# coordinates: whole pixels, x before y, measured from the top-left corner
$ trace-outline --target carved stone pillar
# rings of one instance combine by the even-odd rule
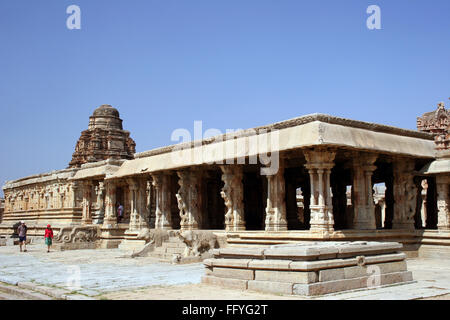
[[[373,165],[378,155],[362,153],[355,153],[353,156],[353,188],[352,186],[353,198],[354,216],[353,225],[354,229],[365,230],[363,229],[376,230],[375,208],[373,196],[372,174],[377,167]]]
[[[308,170],[310,177],[310,185],[311,193],[310,206],[309,204],[311,215],[310,220],[311,230],[316,231],[334,231],[334,223],[330,182],[330,174],[334,164],[334,160],[336,153],[335,149],[321,148],[312,148],[304,151],[305,157],[307,162],[306,167]]]
[[[82,220],[82,224],[92,224],[91,199],[92,194],[91,193],[92,189],[92,185],[90,181],[84,181],[82,187],[83,185],[83,191]]]
[[[450,204],[449,189],[450,177],[443,175],[438,175],[436,178],[437,193],[437,197],[438,219],[437,226],[439,230],[450,230],[450,212],[449,208]]]
[[[281,158],[279,168],[276,174],[272,175],[267,175],[267,204],[266,208],[265,229],[267,231],[282,231],[287,230],[286,210],[285,193],[284,165],[284,164]]]
[[[77,206],[77,201],[78,191],[80,188],[80,183],[76,181],[73,181],[71,184],[71,195],[70,193],[71,200],[71,204],[72,208],[76,208]],[[43,190],[41,194],[42,194],[42,199],[45,199],[46,197],[46,192]],[[44,208],[44,206],[41,207]]]
[[[393,169],[394,181],[393,185],[394,203],[394,213],[392,225],[392,229],[407,229],[414,230],[415,226],[414,217],[415,216],[417,192],[413,174],[412,173],[414,169],[414,161],[410,159],[395,159],[393,163]]]
[[[171,229],[171,223],[170,196],[170,182],[169,175],[161,173],[157,174],[152,174],[153,181],[153,185],[155,188],[156,196],[155,229]]]
[[[138,211],[139,215],[138,220],[138,229],[140,230],[144,228],[149,228],[149,216],[148,197],[148,193],[147,195],[149,182],[145,179],[140,179],[139,181],[138,196],[139,201],[138,204]]]
[[[152,181],[148,181],[147,184],[147,204],[149,215],[149,228],[155,228],[156,216],[155,212],[156,210],[156,193]]]
[[[221,165],[222,175],[222,179],[224,183],[224,187],[222,188],[221,195],[224,200],[226,209],[225,220],[225,231],[236,231],[245,230],[245,222],[244,213],[243,196],[244,192],[243,185],[243,169],[241,166],[229,165]]]
[[[130,204],[130,213],[129,230],[132,231],[137,230],[139,226],[138,223],[138,200],[138,186],[137,182],[134,178],[130,178],[126,180],[128,184],[129,188]]]
[[[113,226],[117,225],[116,208],[115,209],[116,201],[116,186],[114,182],[112,181],[106,181],[105,184],[106,193],[105,200],[105,217],[103,223],[104,226]]]
[[[105,189],[104,182],[100,181],[98,186],[95,188],[97,199],[96,198],[97,208],[94,220],[93,221],[94,224],[102,224],[104,219],[105,211]]]
[[[426,228],[427,216],[427,198],[428,184],[426,179],[421,180],[421,185],[422,189],[420,193],[421,201],[420,212],[421,222],[420,227],[425,228]]]
[[[198,229],[202,224],[202,218],[201,214],[202,206],[202,190],[201,186],[202,178],[202,172],[197,170],[185,170],[176,172],[179,178],[178,183],[180,187],[176,195],[179,211],[180,209],[180,230],[193,230]]]

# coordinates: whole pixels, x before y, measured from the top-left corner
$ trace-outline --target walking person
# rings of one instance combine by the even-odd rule
[[[24,221],[21,221],[19,226],[17,230],[17,232],[19,236],[19,240],[20,252],[22,252],[22,246],[24,246],[24,252],[27,252],[26,243],[27,226],[26,225]]]
[[[119,224],[122,220],[123,216],[123,206],[119,203],[117,210],[117,218]]]
[[[44,234],[45,240],[45,244],[46,244],[48,248],[47,252],[49,253],[52,245],[53,233],[53,231],[50,224],[48,224],[46,229],[45,232],[45,236]]]

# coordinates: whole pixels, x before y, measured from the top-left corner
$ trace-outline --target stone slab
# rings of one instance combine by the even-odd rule
[[[201,278],[201,282],[205,284],[215,285],[220,287],[236,289],[243,290],[247,290],[248,286],[248,280],[232,279],[222,278],[210,276],[204,276]]]
[[[233,268],[213,267],[212,270],[211,275],[216,277],[227,278],[235,279],[248,280],[253,280],[255,277],[254,272],[256,271],[250,270]]]
[[[267,270],[287,270],[291,269],[289,267],[292,261],[290,260],[247,260],[249,261],[248,266],[248,268],[252,269]],[[229,260],[227,259],[222,259],[225,260]]]
[[[356,266],[340,268],[320,270],[319,273],[319,281],[323,282],[342,279],[347,279],[358,278],[372,275],[389,273],[405,271],[407,270],[407,266],[405,261],[400,261],[396,262],[392,262],[377,264],[373,264],[362,266]]]
[[[327,269],[347,267],[351,266],[355,266],[359,263],[356,258],[343,258],[339,259],[324,260],[314,261],[294,261],[290,263],[289,268],[294,271],[307,271]],[[366,264],[382,263],[396,261],[403,261],[407,256],[403,253],[392,253],[390,254],[386,254],[374,256],[364,256]]]
[[[384,274],[375,277],[369,276],[350,279],[345,279],[323,282],[319,282],[311,284],[293,284],[293,294],[298,295],[312,296],[352,290],[364,288],[377,287],[385,285],[406,283],[412,281],[412,273],[409,271],[402,271],[404,272],[399,272]]]
[[[280,271],[256,270],[255,271],[255,280],[267,281],[295,283],[312,283],[318,281],[318,277],[316,272],[302,272]]]
[[[281,294],[285,294],[292,295],[293,291],[293,283],[281,282],[271,281],[267,281],[251,280],[249,281],[248,282],[248,290],[250,290],[269,293]]]
[[[381,242],[359,241],[355,242],[343,241],[329,241],[327,242],[301,243],[276,245],[268,247],[244,248],[230,248],[216,249],[213,253],[215,258],[236,258],[259,259],[282,260],[305,261],[320,260],[327,260],[337,258],[347,258],[356,257],[362,255],[376,255],[381,254],[396,253],[402,248],[402,244],[390,242]]]
[[[211,266],[218,267],[229,267],[248,268],[249,263],[253,260],[247,259],[235,259],[229,258],[231,259],[211,259],[205,260],[205,264],[210,264]]]

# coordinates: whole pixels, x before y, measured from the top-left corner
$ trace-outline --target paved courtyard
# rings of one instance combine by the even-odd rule
[[[266,294],[207,286],[199,283],[204,272],[202,263],[183,265],[164,264],[152,258],[128,258],[127,252],[116,249],[80,250],[47,253],[44,245],[29,245],[28,252],[20,253],[17,246],[0,247],[0,282],[14,285],[21,282],[43,285],[59,290],[63,289],[79,295],[99,299],[185,299],[194,300],[235,299],[303,299],[299,297]],[[410,259],[407,266],[413,273],[415,283],[324,296],[316,299],[450,299],[450,260]]]

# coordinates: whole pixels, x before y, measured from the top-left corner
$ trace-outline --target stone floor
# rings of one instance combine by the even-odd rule
[[[186,299],[190,300],[241,299],[249,300],[258,299],[305,299],[307,298],[266,294],[248,291],[244,292],[237,290],[212,287],[200,284],[200,279],[204,272],[202,264],[176,265],[161,263],[152,258],[128,258],[125,251],[115,249],[79,250],[47,253],[44,245],[29,245],[28,252],[20,253],[17,246],[0,247],[0,283],[15,284],[19,282],[30,282],[60,289],[69,289],[77,294],[102,299]],[[311,299],[368,299],[372,300],[385,299],[405,300],[410,299],[450,299],[450,260],[418,259],[410,259],[407,264],[417,282],[409,284],[329,295]],[[76,280],[79,271],[79,288]]]

